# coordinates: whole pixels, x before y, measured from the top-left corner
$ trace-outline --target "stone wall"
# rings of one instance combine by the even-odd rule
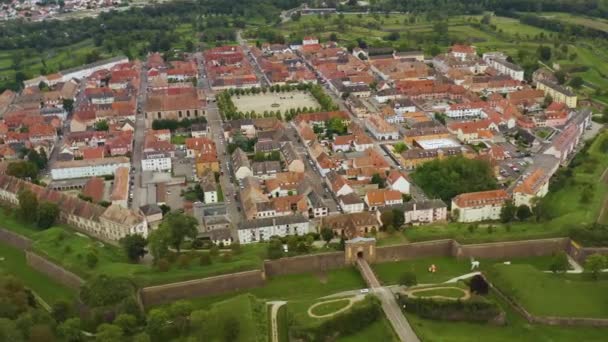
[[[448,257],[452,256],[452,246],[453,240],[437,240],[439,241],[434,241],[415,243],[400,245],[381,247],[376,248],[376,263],[386,262],[406,260],[425,257],[439,257],[441,256]]]
[[[144,307],[148,307],[171,302],[176,300],[193,298],[220,294],[230,292],[234,292],[264,286],[265,284],[265,278],[262,270],[255,270],[218,276],[163,285],[148,287],[141,289],[140,294],[140,300]]]
[[[30,251],[25,251],[26,261],[29,266],[40,272],[45,274],[56,281],[65,286],[78,290],[84,282],[84,280],[75,274],[52,262]]]
[[[308,273],[318,271],[323,271],[345,267],[346,264],[344,252],[335,252],[331,253],[327,253],[292,257],[275,260],[266,260],[263,267],[265,274],[269,277],[281,275],[304,273]]]
[[[31,240],[25,237],[7,230],[0,228],[0,241],[19,249],[24,250],[31,248]]]
[[[530,257],[550,255],[560,251],[567,251],[571,241],[567,238],[556,238],[552,239],[530,240],[521,241],[503,242],[469,245],[462,245],[454,246],[454,257],[459,258],[468,258],[472,257],[479,258],[488,258],[499,259],[519,257]]]

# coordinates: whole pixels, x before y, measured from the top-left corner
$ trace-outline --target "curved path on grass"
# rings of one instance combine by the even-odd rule
[[[271,333],[272,337],[271,341],[274,342],[279,342],[278,331],[278,327],[277,316],[279,308],[287,303],[286,301],[272,301],[267,303],[271,305]]]
[[[426,298],[437,299],[454,300],[452,301],[461,300],[467,300],[471,297],[470,292],[464,289],[457,287],[450,287],[446,286],[444,287],[433,287],[413,289],[405,292],[406,294],[414,298]],[[458,298],[448,297],[440,295],[426,296],[416,296],[415,293],[420,292],[424,292],[438,290],[447,290],[447,289],[460,291],[465,295]]]
[[[345,311],[351,308],[353,304],[361,300],[365,297],[361,295],[356,295],[358,296],[347,298],[340,298],[316,303],[309,307],[308,311],[308,315],[313,318],[328,318]],[[345,306],[331,313],[323,315],[317,315],[313,313],[313,309],[318,306],[334,302],[342,301],[344,300],[349,300],[349,303]]]
[[[481,274],[481,272],[471,272],[448,280],[443,283],[455,283],[461,280],[467,279],[473,277],[473,276]]]

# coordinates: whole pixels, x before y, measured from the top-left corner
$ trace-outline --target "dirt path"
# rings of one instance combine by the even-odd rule
[[[326,301],[317,303],[308,308],[308,315],[313,318],[324,318],[331,317],[335,315],[345,311],[351,308],[353,304],[364,299],[364,295],[356,295],[358,296],[347,298],[340,298]],[[317,315],[312,312],[315,307],[329,303],[340,301],[344,300],[349,300],[349,303],[344,307],[332,313],[327,314],[323,315]]]
[[[277,315],[279,308],[287,303],[286,301],[273,301],[267,303],[271,305],[271,326],[272,342],[279,342],[278,332]]]
[[[415,298],[420,297],[413,294],[417,292],[422,292],[436,290],[451,289],[455,289],[463,292],[464,296],[459,298],[455,298],[438,295],[430,296],[427,297],[423,296],[419,296],[424,298],[441,299],[457,301],[455,300],[467,300],[471,297],[470,292],[464,289],[457,287],[451,287],[445,286],[447,287],[433,287],[413,289],[405,292],[409,295]]]

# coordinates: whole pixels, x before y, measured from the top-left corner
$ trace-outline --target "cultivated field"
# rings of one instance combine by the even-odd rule
[[[260,113],[280,110],[282,112],[289,111],[287,110],[306,107],[311,108],[315,108],[319,107],[319,103],[315,100],[313,96],[307,92],[294,91],[292,92],[287,92],[273,93],[267,92],[266,94],[238,95],[232,97],[232,100],[238,111],[243,112],[253,112]]]

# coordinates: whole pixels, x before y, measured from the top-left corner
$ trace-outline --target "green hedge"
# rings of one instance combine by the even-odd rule
[[[358,302],[350,309],[343,313],[338,314],[329,319],[321,321],[319,324],[309,325],[300,325],[295,321],[290,330],[292,337],[305,341],[324,341],[331,337],[343,336],[355,333],[378,320],[382,317],[382,311],[380,301],[375,297],[371,296],[367,296],[362,302]]]
[[[405,295],[397,294],[398,302],[404,311],[415,314],[423,318],[437,320],[460,321],[487,322],[492,320],[501,314],[501,310],[497,304],[481,297],[474,297],[468,300],[463,301],[459,300],[437,300],[426,298],[412,298]]]

